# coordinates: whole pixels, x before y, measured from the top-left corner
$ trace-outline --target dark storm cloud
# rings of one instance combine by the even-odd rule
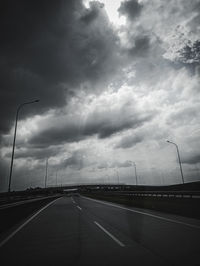
[[[177,55],[177,61],[187,67],[193,74],[198,73],[196,74],[200,74],[200,40],[196,40],[195,42],[188,41],[188,45],[187,43],[183,48],[178,51]]]
[[[116,168],[114,167],[123,168],[131,167],[133,164],[131,161],[127,160],[123,162],[119,162],[117,161],[113,162],[113,165],[112,163],[111,168]]]
[[[152,118],[151,114],[150,116],[145,114],[144,116],[136,113],[134,115],[128,114],[125,110],[124,105],[123,107],[116,111],[110,112],[107,111],[99,113],[97,112],[92,113],[88,118],[86,122],[85,128],[83,130],[83,134],[86,136],[97,134],[99,138],[105,138],[109,137],[114,134],[122,131],[126,129],[139,127],[140,126],[145,122]]]
[[[135,43],[133,47],[132,48],[128,50],[129,54],[133,56],[139,56],[137,57],[144,56],[147,54],[147,53],[150,47],[150,41],[148,36],[139,36],[139,37],[135,39]]]
[[[0,8],[1,12],[0,19],[1,40],[0,47],[0,84],[1,90],[0,95],[1,103],[0,101],[1,123],[0,132],[7,132],[13,121],[17,106],[24,101],[31,100],[37,98],[41,100],[40,104],[30,106],[20,115],[25,116],[37,113],[41,113],[51,108],[59,107],[64,105],[66,101],[66,97],[71,97],[72,92],[75,88],[79,88],[81,84],[90,83],[91,87],[95,89],[99,82],[105,83],[115,71],[118,64],[116,62],[117,38],[108,22],[105,12],[102,7],[98,2],[94,2],[88,10],[84,7],[81,0],[55,1],[51,0],[33,1],[1,1]],[[96,23],[89,23],[89,21],[96,21]]]
[[[30,139],[30,143],[37,146],[41,148],[44,147],[51,145],[58,145],[65,142],[73,142],[82,140],[86,137],[82,135],[78,127],[79,126],[74,125],[73,124],[71,129],[69,124],[66,128],[57,128],[55,127],[49,128],[39,133],[41,134],[37,134],[32,138]]]
[[[118,167],[116,168],[123,168],[130,167],[132,166],[132,162],[127,160],[122,162],[116,161],[114,161],[114,162],[110,164],[107,162],[103,162],[98,165],[98,169],[103,169],[114,168]]]
[[[79,170],[83,168],[83,162],[82,158],[78,158],[75,156],[69,158],[64,162],[63,166],[65,167],[69,167],[73,169]]]
[[[127,137],[123,137],[120,141],[115,147],[117,148],[121,148],[125,149],[130,148],[134,146],[138,143],[142,142],[144,137],[142,136],[125,136]]]
[[[171,124],[178,125],[188,124],[198,117],[199,111],[199,109],[200,105],[197,104],[193,106],[185,106],[185,105],[180,108],[180,110],[176,110],[173,112],[172,113],[166,121],[168,124],[173,125]]]
[[[101,162],[100,165],[99,163],[97,168],[101,170],[102,169],[107,169],[109,166],[108,162]]]
[[[140,14],[142,10],[142,5],[137,2],[139,1],[135,0],[127,0],[129,1],[125,1],[121,3],[121,5],[118,10],[119,14],[124,15],[126,15],[130,20],[134,20],[139,14],[140,16]]]
[[[72,121],[65,121],[62,125],[58,125],[50,126],[41,130],[38,134],[34,135],[29,141],[29,143],[39,146],[43,147],[50,145],[56,145],[67,142],[74,142],[82,140],[87,138],[91,136],[97,135],[99,139],[107,138],[115,134],[127,129],[140,127],[146,122],[151,120],[155,114],[151,112],[143,114],[141,114],[136,111],[130,110],[124,106],[114,111],[110,111],[108,110],[100,112],[94,112],[88,116],[86,120],[84,121],[79,118],[75,117]],[[134,112],[134,114],[130,114],[130,112]]]
[[[61,149],[61,147],[57,146],[52,146],[54,147],[49,147],[41,149],[39,148],[34,148],[28,147],[28,149],[16,150],[15,154],[15,158],[29,158],[41,160],[57,155]],[[10,153],[9,153],[5,156],[10,157]]]
[[[71,155],[72,156],[68,158],[62,163],[62,167],[66,168],[68,167],[75,170],[80,170],[85,167],[85,164],[83,155],[81,151],[76,151]]]
[[[180,57],[181,60],[182,58],[182,62],[187,63],[200,63],[200,41],[198,40],[196,41],[192,44],[190,43],[184,47],[184,48],[179,51]]]
[[[195,155],[191,155],[186,157],[182,159],[182,163],[187,164],[195,164],[200,163],[200,154],[193,154]]]
[[[99,14],[99,8],[103,8],[104,6],[104,5],[96,1],[92,1],[94,2],[90,2],[90,9],[86,9],[85,13],[81,18],[82,21],[88,24],[89,23],[93,22],[98,16]]]

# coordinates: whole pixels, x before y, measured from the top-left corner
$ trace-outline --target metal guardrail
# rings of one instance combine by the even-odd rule
[[[171,198],[169,197],[180,198],[196,198],[196,199],[200,198],[200,191],[111,191],[113,192],[107,191],[106,194],[113,195],[125,196],[146,197],[166,197]]]
[[[51,198],[59,197],[59,195],[54,195],[52,196],[42,197],[38,198],[40,197],[37,198],[24,200],[11,203],[7,203],[7,204],[0,205],[0,210],[1,210],[17,206],[24,204],[25,204],[38,201]]]

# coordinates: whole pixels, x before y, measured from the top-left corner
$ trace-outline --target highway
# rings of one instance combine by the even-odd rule
[[[0,262],[1,266],[19,265],[33,266],[44,265],[91,265],[95,266],[106,265],[169,265],[200,265],[200,221],[196,220],[163,213],[130,207],[126,207],[121,205],[87,198],[82,196],[73,196],[71,197],[63,197],[54,201],[43,208],[19,226],[12,230],[0,243]]]

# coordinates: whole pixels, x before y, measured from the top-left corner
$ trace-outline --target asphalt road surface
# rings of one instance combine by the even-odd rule
[[[54,266],[59,265],[94,265],[141,265],[139,266],[148,265],[200,265],[200,221],[161,213],[153,211],[149,211],[91,199],[80,196],[60,198],[45,207],[8,235],[4,240],[0,242],[0,266],[14,265],[25,266],[34,265],[50,265]]]

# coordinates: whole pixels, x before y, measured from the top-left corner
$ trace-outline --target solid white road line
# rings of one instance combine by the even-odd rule
[[[102,204],[118,208],[125,210],[126,210],[136,213],[148,216],[162,220],[175,223],[178,224],[179,224],[190,227],[197,229],[200,229],[200,226],[192,224],[187,223],[180,221],[168,218],[166,218],[162,216],[152,214],[145,212],[140,211],[131,209],[117,205],[110,203],[108,203],[103,201],[92,199],[84,196],[80,196],[88,200],[94,201]]]
[[[1,242],[0,243],[0,248],[9,241],[12,237],[16,235],[17,233],[18,232],[32,220],[40,213],[51,205],[56,201],[60,199],[60,198],[57,199],[49,203],[45,206],[42,208],[27,220],[14,231],[6,238]]]
[[[81,210],[83,209],[79,206],[76,207],[80,210]]]
[[[73,198],[71,198],[72,202],[75,204],[75,202]]]
[[[109,232],[102,226],[98,223],[99,222],[94,221],[95,224],[109,236],[118,244],[122,247],[126,246],[114,236]]]

